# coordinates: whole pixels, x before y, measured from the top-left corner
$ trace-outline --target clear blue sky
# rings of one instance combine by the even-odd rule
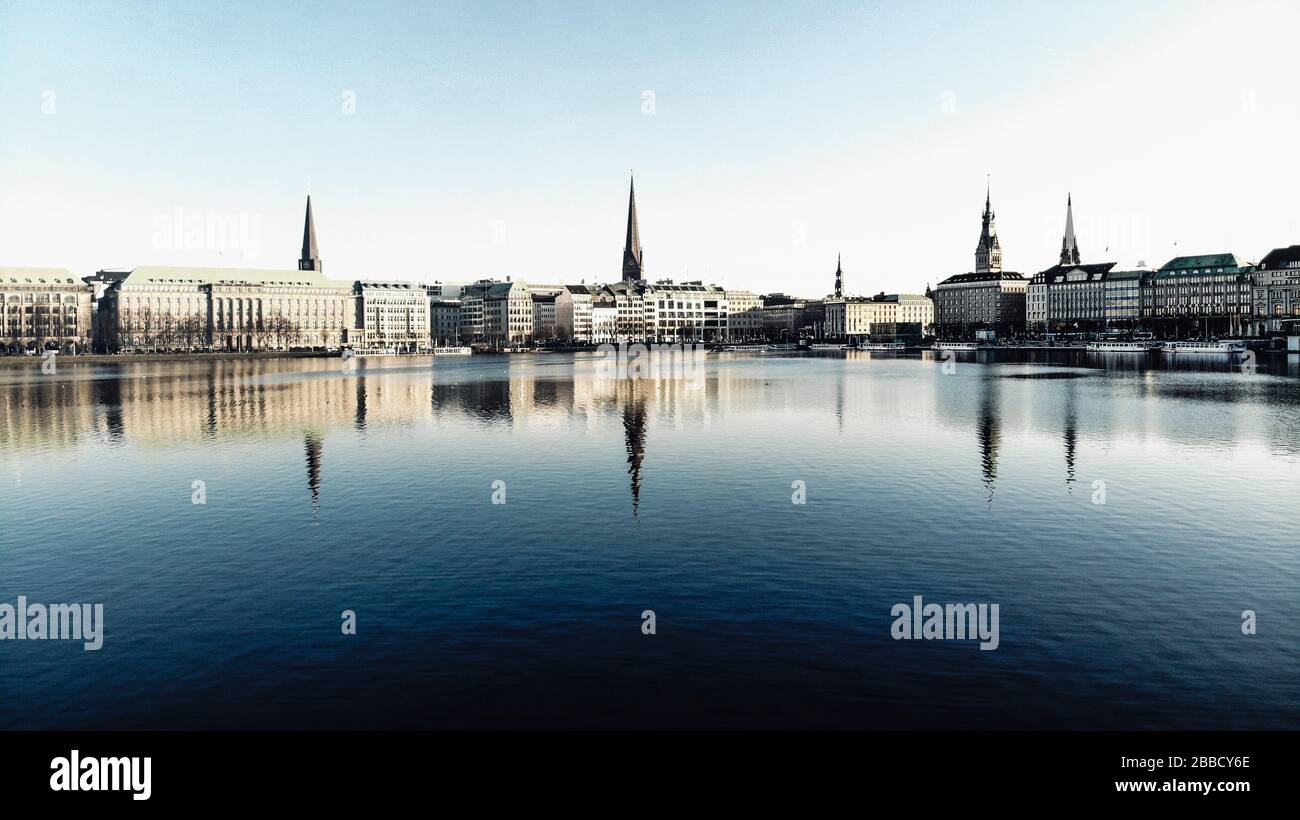
[[[534,3],[31,3],[0,0],[0,265],[56,265],[78,272],[146,264],[293,266],[300,244],[303,197],[311,186],[326,273],[342,278],[463,279],[508,275],[541,281],[618,278],[629,169],[636,169],[642,235],[650,277],[703,278],[737,287],[824,295],[841,250],[851,292],[914,290],[971,267],[988,174],[1008,269],[1033,271],[1055,262],[1067,192],[1073,192],[1084,261],[1161,262],[1176,253],[1232,251],[1256,259],[1273,246],[1300,242],[1300,165],[1294,160],[1300,113],[1294,55],[1300,4],[1190,2]],[[251,226],[243,244],[161,240],[178,215],[203,221],[235,214]],[[344,112],[345,93],[355,93],[355,113]]]

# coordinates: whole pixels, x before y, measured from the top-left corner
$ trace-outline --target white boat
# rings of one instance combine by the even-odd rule
[[[906,346],[904,342],[900,341],[893,341],[889,342],[868,342],[860,344],[856,349],[871,351],[899,351],[904,350]]]
[[[1102,340],[1088,342],[1085,349],[1090,352],[1117,353],[1148,353],[1159,348],[1159,343],[1151,340],[1123,341]]]
[[[1245,342],[1238,340],[1226,340],[1222,341],[1176,341],[1166,342],[1163,348],[1163,352],[1172,354],[1181,353],[1232,355],[1244,354],[1247,349]]]
[[[812,350],[839,350],[846,349],[844,345],[837,344],[813,343],[808,348]]]
[[[764,351],[768,349],[768,346],[764,344],[730,344],[722,346],[721,350],[726,352],[741,351]]]
[[[937,350],[968,351],[973,351],[982,349],[986,349],[991,346],[984,343],[970,342],[936,342],[933,347]]]
[[[473,350],[469,347],[460,346],[460,347],[435,347],[432,352],[434,356],[449,355],[470,355]]]

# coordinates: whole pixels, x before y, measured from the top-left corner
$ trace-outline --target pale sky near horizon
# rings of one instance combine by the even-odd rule
[[[1148,2],[573,3],[33,3],[0,0],[0,265],[59,266],[84,276],[98,269],[153,264],[293,267],[300,251],[304,194],[312,194],[325,273],[343,279],[470,280],[491,275],[537,281],[615,281],[620,275],[629,168],[636,172],[641,234],[649,278],[703,279],[733,287],[821,296],[830,291],[837,252],[842,254],[850,293],[914,291],[971,268],[988,178],[1007,270],[1034,272],[1056,263],[1069,192],[1084,261],[1161,264],[1174,255],[1231,251],[1253,262],[1274,247],[1300,243],[1299,2]],[[196,234],[227,219],[244,220],[243,236]]]

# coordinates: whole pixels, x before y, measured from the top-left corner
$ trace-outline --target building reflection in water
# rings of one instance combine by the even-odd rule
[[[1072,489],[1075,482],[1075,466],[1077,439],[1077,425],[1076,396],[1077,388],[1073,379],[1067,379],[1066,384],[1066,390],[1063,437],[1066,468],[1066,483],[1067,493],[1072,493]]]
[[[319,510],[322,459],[323,453],[323,440],[320,435],[312,431],[306,431],[305,436],[305,449],[309,489],[311,494],[311,505],[314,519],[318,516]]]
[[[623,403],[623,423],[627,453],[628,471],[630,478],[633,517],[638,517],[641,485],[641,471],[645,453],[647,415],[644,397],[639,395],[638,382],[632,382],[631,394]]]
[[[728,418],[756,424],[769,435],[785,435],[782,425],[810,410],[833,412],[841,431],[856,419],[915,419],[919,435],[928,423],[960,431],[967,442],[973,431],[980,454],[980,476],[990,505],[997,489],[999,455],[1009,429],[1041,432],[1063,447],[1067,491],[1077,482],[1081,430],[1101,443],[1122,435],[1229,449],[1255,440],[1277,454],[1300,455],[1300,396],[1293,377],[1300,375],[1300,357],[1265,357],[1262,366],[1293,378],[1235,373],[1188,379],[1166,371],[1100,374],[1082,390],[1074,380],[1045,381],[1010,398],[1002,393],[1002,379],[991,370],[970,381],[940,382],[926,370],[924,379],[892,381],[882,390],[868,367],[811,377],[784,362],[765,370],[747,359],[717,359],[696,376],[628,380],[599,376],[591,358],[551,356],[404,364],[371,363],[348,375],[335,362],[309,359],[124,364],[111,367],[60,366],[56,378],[41,374],[38,367],[8,372],[0,389],[0,457],[48,448],[127,443],[142,450],[276,440],[301,443],[314,514],[322,505],[323,440],[332,431],[373,433],[403,427],[417,436],[452,436],[511,427],[545,439],[553,431],[592,429],[611,435],[604,462],[627,483],[634,518],[648,488],[645,470],[649,437],[667,446],[676,443],[672,430],[692,431]],[[1032,412],[1040,403],[1059,409],[1060,413]],[[1222,413],[1200,413],[1192,404],[1223,409]]]
[[[460,381],[445,382],[436,380],[430,386],[430,401],[435,417],[449,415],[454,416],[461,415],[487,422],[501,422],[509,424],[516,420],[516,410],[523,412],[531,408],[531,402],[521,401],[517,409],[512,398],[512,384],[519,383],[501,379],[471,378]],[[531,399],[531,388],[526,398]]]
[[[121,383],[119,379],[94,379],[92,395],[95,406],[102,410],[105,429],[108,438],[111,442],[120,443],[124,437],[124,430]]]
[[[981,455],[982,480],[988,494],[987,501],[991,505],[996,489],[998,448],[1000,444],[1001,436],[998,414],[999,410],[998,406],[1000,386],[995,376],[988,374],[982,379],[979,413],[976,423],[976,433]]]
[[[842,434],[844,430],[845,390],[845,386],[844,382],[847,377],[847,370],[841,370],[839,378],[836,381],[836,390],[835,413],[837,421],[837,431]]]
[[[366,426],[367,404],[366,381],[366,377],[358,371],[355,377],[355,392],[354,428],[358,431],[364,431]]]
[[[207,372],[207,379],[205,395],[206,401],[204,409],[203,434],[208,441],[216,438],[218,431],[219,416],[218,377],[218,362],[214,360],[208,363]]]

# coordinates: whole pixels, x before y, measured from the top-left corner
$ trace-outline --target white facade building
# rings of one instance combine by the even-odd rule
[[[618,307],[616,298],[613,294],[601,292],[595,295],[592,300],[591,317],[591,343],[596,344],[609,344],[618,341]]]
[[[533,301],[531,292],[525,283],[508,281],[492,285],[483,298],[483,316],[484,340],[495,347],[510,347],[530,345],[533,340]]]
[[[557,338],[562,341],[583,344],[592,342],[592,293],[585,285],[568,285],[557,295],[555,303]]]
[[[43,350],[54,349],[66,352],[83,352],[90,346],[92,335],[91,308],[93,290],[91,286],[77,279],[67,269],[45,268],[0,268],[0,344],[6,352],[16,353],[34,349]]]
[[[430,305],[425,286],[406,282],[363,281],[355,282],[354,289],[356,317],[354,326],[360,331],[360,345],[367,349],[415,352],[429,348],[430,332],[429,314]]]
[[[751,291],[727,289],[725,293],[727,304],[727,341],[751,341],[764,338],[764,311],[761,297]]]

